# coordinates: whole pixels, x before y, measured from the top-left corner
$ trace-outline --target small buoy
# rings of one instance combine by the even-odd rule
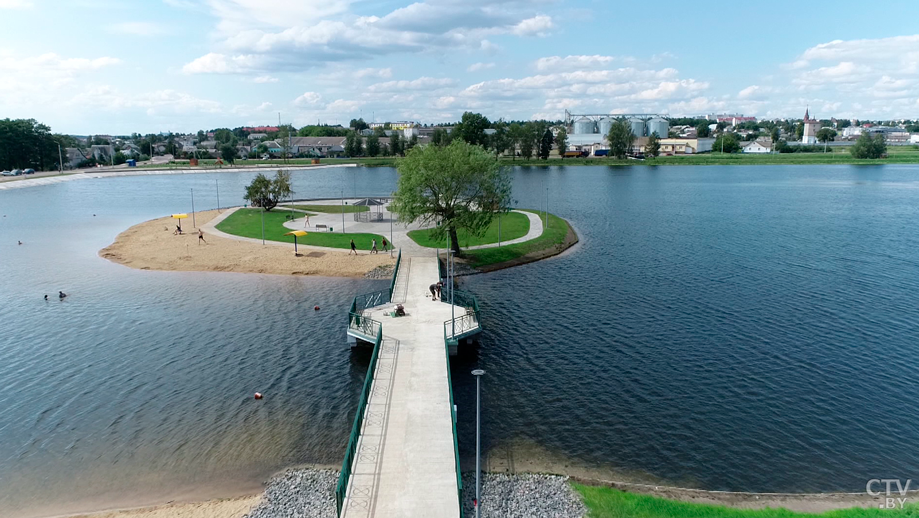
[[[263,398],[262,394],[258,392],[257,391],[254,395],[254,399],[259,400]]]
[[[315,307],[314,305],[314,310],[316,311],[320,310],[320,306],[316,305]]]

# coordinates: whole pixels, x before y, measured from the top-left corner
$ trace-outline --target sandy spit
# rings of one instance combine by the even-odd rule
[[[257,242],[224,238],[204,232],[206,243],[200,243],[189,219],[184,220],[183,227],[188,233],[180,236],[173,235],[175,220],[168,216],[142,223],[131,227],[117,236],[114,243],[98,252],[101,257],[136,269],[171,271],[209,271],[293,275],[312,275],[350,277],[361,277],[378,266],[394,263],[395,259],[386,254],[369,255],[366,251],[357,256],[350,255],[345,251],[335,251],[300,248],[301,256],[295,258],[292,245],[269,244],[264,246]],[[196,224],[201,227],[218,215],[217,210],[195,213]]]
[[[71,515],[71,518],[240,518],[244,516],[260,502],[262,496],[248,496],[239,498],[192,503],[179,503],[136,509],[113,511],[107,511],[98,513],[75,515]]]

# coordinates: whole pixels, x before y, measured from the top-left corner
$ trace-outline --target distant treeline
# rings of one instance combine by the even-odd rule
[[[53,170],[58,168],[59,162],[59,148],[74,147],[78,141],[71,136],[59,134],[52,134],[49,126],[39,123],[33,119],[7,119],[0,120],[0,169],[6,170],[32,168],[41,171]]]

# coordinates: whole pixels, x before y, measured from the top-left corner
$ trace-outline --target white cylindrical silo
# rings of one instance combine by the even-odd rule
[[[667,138],[669,134],[669,122],[661,118],[651,118],[647,123],[647,130],[648,136],[656,132],[659,138]]]
[[[630,118],[629,122],[632,132],[635,137],[640,137],[645,136],[645,120],[638,118]]]

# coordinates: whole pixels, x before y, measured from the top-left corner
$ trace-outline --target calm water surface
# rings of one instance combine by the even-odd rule
[[[474,452],[474,366],[486,369],[483,437],[486,450],[515,441],[529,442],[575,462],[711,489],[770,491],[861,490],[870,478],[915,478],[919,473],[919,412],[910,402],[919,389],[916,354],[919,343],[919,168],[912,166],[850,167],[763,167],[520,168],[514,171],[514,196],[521,207],[541,208],[549,189],[549,210],[572,221],[583,241],[575,251],[551,260],[463,280],[483,303],[486,331],[479,346],[453,361],[462,456]],[[347,349],[341,317],[355,293],[377,289],[379,281],[224,274],[135,271],[103,260],[95,254],[127,226],[169,213],[190,211],[190,188],[194,188],[196,209],[216,207],[216,179],[222,204],[237,204],[253,172],[95,179],[0,192],[0,310],[0,515],[26,516],[174,499],[190,493],[221,495],[230,488],[253,489],[272,471],[297,463],[340,463],[368,358]],[[298,197],[385,194],[395,188],[395,171],[384,169],[327,169],[294,174]],[[64,301],[41,299],[61,289],[72,295]],[[250,398],[256,389],[267,394],[257,405]]]

